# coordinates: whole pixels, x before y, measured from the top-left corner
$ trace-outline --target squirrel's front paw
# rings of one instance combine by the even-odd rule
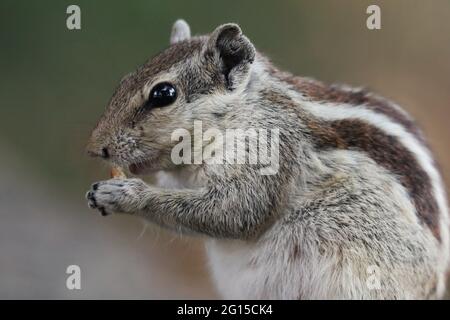
[[[88,201],[88,206],[93,209],[98,209],[103,216],[107,215],[114,212],[132,213],[139,210],[139,206],[143,201],[144,191],[149,187],[141,179],[111,179],[95,183],[91,187],[91,189],[87,192],[86,197]]]

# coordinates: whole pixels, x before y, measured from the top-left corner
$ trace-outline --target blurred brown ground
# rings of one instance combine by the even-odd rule
[[[141,237],[143,223],[131,217],[116,216],[105,218],[98,217],[85,207],[84,194],[90,183],[108,176],[107,167],[86,157],[83,150],[89,132],[97,120],[120,78],[167,45],[171,23],[182,16],[190,23],[194,33],[204,33],[225,22],[238,22],[257,47],[272,58],[275,64],[294,73],[327,81],[367,87],[397,102],[410,112],[423,127],[441,165],[446,182],[450,183],[449,125],[450,103],[450,2],[446,0],[421,1],[417,0],[377,1],[353,0],[293,1],[172,1],[162,2],[143,0],[124,3],[104,1],[76,1],[82,10],[82,30],[74,32],[65,28],[65,9],[71,3],[63,1],[24,2],[5,0],[0,3],[0,147],[0,258],[0,298],[216,298],[207,273],[200,239],[180,239],[150,225]],[[65,288],[65,270],[68,264],[79,264],[82,271],[82,291],[70,291]],[[370,31],[365,28],[366,9],[369,4],[379,4],[382,11],[382,30]]]

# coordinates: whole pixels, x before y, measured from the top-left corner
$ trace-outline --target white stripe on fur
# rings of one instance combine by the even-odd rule
[[[433,164],[433,160],[427,148],[420,143],[417,139],[400,124],[395,122],[391,119],[384,115],[368,109],[363,106],[358,106],[347,104],[341,104],[313,102],[306,100],[300,95],[295,94],[296,98],[300,100],[303,107],[317,117],[328,120],[357,119],[364,121],[376,127],[389,135],[396,137],[416,158],[418,162],[430,178],[433,192],[439,208],[440,214],[440,230],[443,252],[446,255],[444,261],[446,262],[443,268],[447,268],[450,250],[449,243],[449,222],[447,202],[443,184],[439,173]],[[444,286],[444,281],[439,281],[440,286]],[[444,287],[440,287],[437,291],[443,291]]]

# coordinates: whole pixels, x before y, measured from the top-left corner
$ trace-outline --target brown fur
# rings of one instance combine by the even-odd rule
[[[380,165],[398,177],[399,181],[406,189],[414,202],[416,209],[416,214],[423,223],[428,226],[436,238],[440,241],[439,226],[439,214],[438,207],[432,192],[430,178],[418,163],[414,156],[394,137],[386,134],[377,128],[365,122],[355,119],[348,119],[336,121],[318,121],[302,113],[301,117],[309,130],[316,148],[321,149],[345,149],[365,152],[368,156]],[[285,106],[292,110],[298,109],[293,101],[289,98],[279,93],[271,92],[265,92],[263,96],[278,105]]]
[[[304,94],[305,97],[315,101],[340,104],[348,104],[358,106],[364,105],[367,108],[376,112],[383,114],[402,125],[417,138],[421,142],[426,144],[423,134],[413,119],[406,114],[396,109],[390,102],[383,98],[377,96],[365,89],[346,90],[342,86],[336,85],[326,85],[320,81],[299,77],[286,72],[281,72],[275,69],[270,72],[281,80],[286,82],[294,87],[299,91]]]

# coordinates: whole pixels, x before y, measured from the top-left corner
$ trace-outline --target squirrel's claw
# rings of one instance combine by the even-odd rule
[[[132,213],[137,210],[137,203],[139,203],[140,198],[140,194],[147,186],[141,179],[111,179],[109,180],[103,181],[92,184],[91,189],[86,194],[88,205],[91,209],[96,209],[104,216],[108,215],[112,212]]]

